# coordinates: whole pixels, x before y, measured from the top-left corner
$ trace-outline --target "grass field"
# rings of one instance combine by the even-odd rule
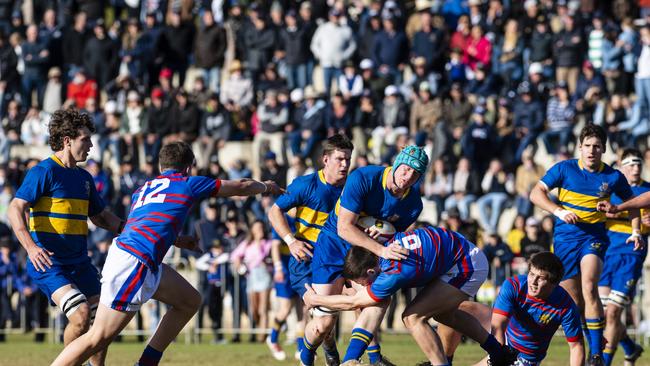
[[[260,365],[268,366],[281,365],[298,365],[296,361],[279,362],[271,358],[265,345],[245,343],[220,345],[206,343],[188,345],[178,342],[172,345],[164,355],[161,366],[194,365],[223,365],[227,366]],[[24,336],[10,336],[7,342],[0,345],[0,366],[28,366],[47,365],[56,357],[62,346],[49,343],[39,344],[31,342],[31,338]],[[385,335],[382,342],[382,353],[386,355],[397,365],[413,365],[425,359],[409,335]],[[143,348],[143,344],[127,339],[123,342],[111,345],[106,365],[133,365],[139,356]],[[568,347],[561,337],[556,337],[543,366],[563,366],[568,365]],[[457,352],[454,364],[459,366],[470,365],[482,358],[483,352],[477,344],[467,344],[461,346]],[[650,366],[650,352],[646,352],[636,366]],[[622,358],[618,354],[613,365],[622,365]],[[287,353],[293,355],[294,346],[285,346]],[[345,347],[344,343],[340,343],[339,348],[343,353]],[[324,361],[316,359],[316,365],[322,365]]]

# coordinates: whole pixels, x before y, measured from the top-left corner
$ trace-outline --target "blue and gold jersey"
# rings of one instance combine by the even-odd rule
[[[280,196],[275,202],[282,211],[286,212],[293,208],[297,208],[294,220],[294,234],[296,238],[310,243],[315,244],[320,233],[328,217],[330,212],[334,207],[342,191],[343,186],[334,186],[326,182],[323,170],[319,170],[318,172],[296,178],[287,188],[286,193]]]
[[[551,340],[557,329],[561,325],[568,342],[579,342],[582,337],[580,311],[567,292],[562,287],[557,286],[547,299],[541,299],[528,295],[527,275],[520,275],[508,279],[503,283],[494,305],[493,312],[510,318],[506,332],[507,343],[520,352],[520,356],[529,361],[538,362],[544,359]]]
[[[556,244],[571,241],[585,237],[589,237],[606,242],[607,238],[605,225],[606,219],[605,214],[596,210],[597,202],[605,200],[609,201],[613,193],[626,200],[634,196],[632,190],[623,174],[602,162],[597,172],[589,172],[582,166],[582,162],[576,159],[572,159],[557,163],[549,169],[541,181],[550,190],[558,188],[558,196],[561,207],[574,213],[580,218],[576,225],[568,224],[557,218],[555,220],[555,225],[554,235]]]
[[[368,166],[357,169],[351,173],[347,180],[340,198],[325,225],[324,231],[331,235],[338,236],[337,232],[338,214],[341,206],[342,207],[361,216],[370,216],[390,222],[394,225],[397,231],[404,231],[416,221],[423,208],[422,202],[419,191],[419,183],[410,188],[402,197],[394,197],[387,188],[387,182],[391,177],[391,167],[373,166]]]
[[[610,244],[607,251],[608,254],[630,254],[643,256],[647,252],[647,248],[645,245],[643,250],[635,251],[633,243],[626,243],[627,238],[631,235],[632,231],[631,224],[629,220],[629,216],[627,211],[626,211],[619,214],[617,218],[608,218],[606,224],[608,232],[608,236],[610,240]],[[650,183],[642,181],[640,185],[630,187],[636,197],[637,196],[649,191],[650,191]],[[623,202],[620,197],[614,194],[611,198],[611,202],[617,205]],[[650,232],[650,227],[643,225],[642,224],[641,229],[642,235],[647,236]],[[642,213],[648,210],[644,209],[643,208]]]
[[[63,265],[80,263],[88,260],[87,251],[88,217],[99,214],[105,206],[96,190],[92,176],[85,170],[77,167],[68,168],[53,154],[29,170],[21,186],[16,193],[16,197],[30,203],[31,207],[30,211],[29,228],[32,237],[36,245],[54,253],[51,257],[53,263]]]

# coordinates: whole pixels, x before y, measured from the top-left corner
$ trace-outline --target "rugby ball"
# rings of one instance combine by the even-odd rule
[[[358,219],[357,226],[363,230],[370,228],[380,232],[380,236],[376,239],[379,243],[383,244],[391,239],[395,235],[396,231],[395,227],[389,222],[384,220],[378,219],[370,216],[366,216]]]

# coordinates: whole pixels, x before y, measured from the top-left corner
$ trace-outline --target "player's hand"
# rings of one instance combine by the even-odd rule
[[[571,224],[575,224],[577,223],[579,219],[577,215],[571,211],[560,208],[557,208],[553,213],[554,215],[566,223]]]
[[[28,256],[35,268],[40,272],[44,272],[52,266],[52,262],[50,258],[54,253],[46,250],[35,245],[28,250]]]
[[[281,188],[277,183],[271,180],[268,180],[263,182],[266,186],[266,190],[262,193],[268,193],[274,195],[280,195],[284,193],[285,193],[285,189]]]
[[[314,302],[315,298],[317,295],[313,288],[309,284],[305,284],[306,291],[304,295],[303,296],[303,300],[307,308],[312,308],[316,306]]]
[[[597,203],[597,209],[599,212],[603,212],[613,214],[619,213],[618,206],[611,203],[607,201],[601,201]]]
[[[274,274],[274,282],[279,283],[285,282],[285,278],[284,273],[282,270],[276,270]]]
[[[313,246],[308,243],[304,242],[297,239],[288,246],[292,256],[299,261],[305,261],[310,260],[313,256]]]
[[[402,260],[407,258],[409,253],[408,249],[407,249],[396,243],[392,243],[388,246],[382,247],[380,257],[389,260]]]
[[[641,215],[641,223],[646,226],[650,226],[650,212],[648,212],[644,210]]]
[[[627,238],[626,243],[634,243],[634,251],[638,251],[643,249],[645,245],[645,242],[641,234],[637,232],[634,232]]]
[[[380,237],[381,233],[379,230],[374,229],[371,227],[364,229],[364,232],[372,239],[376,241]]]
[[[198,237],[194,236],[185,235],[183,236],[179,236],[176,240],[174,244],[177,248],[187,249],[195,252],[202,253],[203,251],[199,245],[199,241]]]

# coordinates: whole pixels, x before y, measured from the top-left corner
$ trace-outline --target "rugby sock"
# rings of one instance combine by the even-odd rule
[[[590,341],[591,335],[589,331],[588,332],[587,324],[583,317],[582,322],[582,329],[585,340],[588,345],[592,344],[591,343],[591,339]]]
[[[586,318],[587,330],[589,334],[590,355],[602,355],[603,345],[603,335],[605,323],[605,318]]]
[[[448,365],[451,366],[453,365],[453,360],[454,356],[452,355],[450,356],[446,356],[448,361]]]
[[[636,344],[626,333],[623,338],[619,342],[624,351],[625,355],[629,355],[633,354],[636,348]]]
[[[310,343],[306,337],[303,337],[303,347],[301,351],[300,352],[300,359],[303,365],[308,366],[312,366],[314,361],[316,347]]]
[[[374,335],[370,332],[361,328],[354,328],[352,331],[352,335],[346,353],[344,357],[343,362],[344,363],[351,360],[359,360],[368,347],[369,354],[368,353],[369,358],[371,357],[370,350],[368,345],[371,341]],[[380,358],[378,346],[375,352]]]
[[[372,346],[367,347],[366,351],[369,359],[369,362],[372,364],[380,361],[381,359],[380,346],[381,345],[377,344]]]
[[[297,349],[300,353],[304,347],[304,332],[302,331],[297,331],[296,334],[296,343]]]
[[[270,339],[271,343],[278,343],[280,332],[281,329],[285,323],[285,321],[281,321],[276,318],[274,321],[270,336]]]
[[[140,358],[138,362],[139,366],[158,366],[160,360],[163,354],[163,353],[153,348],[149,345],[147,345]]]
[[[503,347],[496,339],[492,334],[489,334],[485,342],[480,345],[482,349],[483,349],[491,356],[489,357],[494,357],[498,359],[501,359],[503,355]]]
[[[604,366],[611,366],[614,356],[616,349],[613,349],[609,347],[606,347],[603,352],[603,358]]]

